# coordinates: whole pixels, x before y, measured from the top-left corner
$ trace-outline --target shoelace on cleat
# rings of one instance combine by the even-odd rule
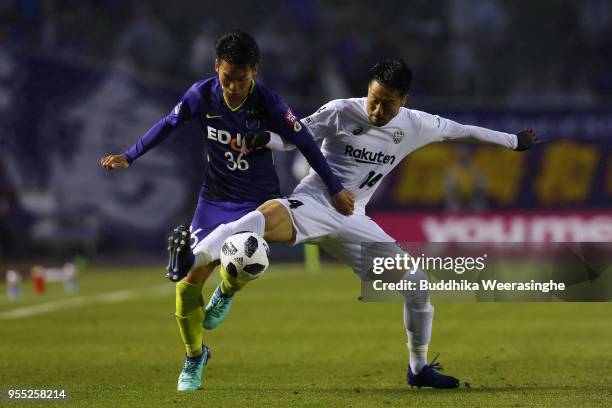
[[[231,300],[231,296],[230,298],[219,296],[218,300],[215,302],[215,308],[214,308],[208,312],[211,313],[213,317],[220,317],[222,308],[217,308],[216,306],[223,306]]]
[[[197,369],[199,365],[199,363],[187,360],[184,365],[183,371],[186,373],[190,375],[194,375],[197,371]]]
[[[443,371],[443,368],[437,360],[439,356],[439,352],[434,358],[428,365],[431,369],[433,369],[437,371]]]

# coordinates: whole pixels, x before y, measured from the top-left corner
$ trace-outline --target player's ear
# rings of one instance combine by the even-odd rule
[[[407,93],[403,98],[402,105],[403,107],[407,106],[407,105],[409,101],[409,96]]]
[[[258,71],[259,65],[259,63],[258,63],[253,67],[252,68],[252,75],[255,76],[256,76]]]
[[[220,72],[219,71],[219,59],[217,58],[215,58],[215,62],[214,67],[216,73]]]

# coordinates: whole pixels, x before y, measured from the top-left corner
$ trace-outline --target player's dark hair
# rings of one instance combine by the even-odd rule
[[[378,62],[371,68],[369,82],[375,80],[383,85],[399,92],[402,96],[407,95],[412,82],[413,74],[411,70],[402,59],[386,59]]]
[[[259,62],[259,48],[254,38],[245,32],[241,31],[232,31],[221,36],[215,46],[217,57],[219,59],[225,60],[228,64],[254,68]]]

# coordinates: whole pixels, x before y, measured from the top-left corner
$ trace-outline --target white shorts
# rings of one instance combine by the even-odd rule
[[[396,243],[394,239],[382,230],[371,218],[366,215],[363,209],[356,208],[354,213],[349,216],[344,216],[337,211],[323,194],[310,194],[297,192],[286,198],[276,199],[286,207],[291,217],[296,233],[295,244],[302,243],[312,243],[318,245],[329,254],[340,261],[348,265],[363,279],[362,262],[362,243],[374,242],[387,243]],[[382,245],[380,256],[393,256],[403,250],[394,245]]]

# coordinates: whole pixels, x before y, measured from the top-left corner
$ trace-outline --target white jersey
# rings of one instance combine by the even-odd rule
[[[317,140],[323,139],[321,151],[332,169],[346,188],[355,194],[355,211],[363,213],[367,204],[383,178],[388,174],[409,154],[415,150],[430,143],[466,137],[473,137],[482,141],[491,142],[513,149],[517,147],[517,139],[515,135],[472,126],[465,126],[444,118],[423,112],[402,107],[394,118],[385,125],[379,127],[372,125],[367,114],[366,103],[367,98],[354,98],[330,101],[313,114],[305,118],[301,122]],[[327,187],[313,169],[297,186],[293,193],[320,194],[327,194]]]

